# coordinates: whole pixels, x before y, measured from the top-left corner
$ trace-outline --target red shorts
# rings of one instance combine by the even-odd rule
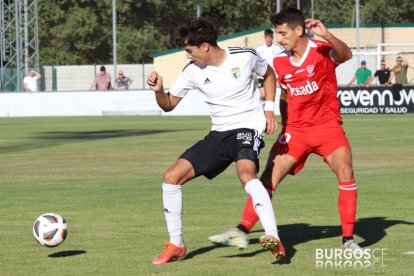
[[[299,127],[301,128],[287,126],[285,129],[283,129],[274,145],[273,145],[272,150],[280,153],[288,154],[296,159],[296,163],[291,173],[294,175],[302,169],[310,153],[314,153],[319,155],[325,159],[338,148],[343,147],[351,148],[349,142],[341,125],[337,124],[326,124],[312,127]]]

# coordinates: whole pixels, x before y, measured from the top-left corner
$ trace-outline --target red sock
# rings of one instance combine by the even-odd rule
[[[243,226],[250,232],[259,219],[259,218],[255,211],[252,200],[251,196],[249,196],[242,214],[242,219],[241,219],[239,224]],[[270,197],[271,199],[272,197],[272,192],[269,192],[268,190]]]
[[[341,222],[342,230],[342,236],[347,237],[353,236],[354,226],[356,214],[357,198],[357,188],[354,180],[346,182],[339,182],[339,187],[338,208]]]

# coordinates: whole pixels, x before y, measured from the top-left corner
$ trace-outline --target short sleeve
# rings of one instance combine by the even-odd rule
[[[185,71],[181,72],[179,76],[172,86],[170,87],[169,92],[171,95],[182,98],[187,94],[189,90],[194,90],[195,88],[194,82],[192,80],[188,71],[189,70],[183,70]]]
[[[268,64],[264,57],[259,53],[257,51],[257,55],[256,62],[254,68],[255,72],[260,76],[264,76],[267,70]]]

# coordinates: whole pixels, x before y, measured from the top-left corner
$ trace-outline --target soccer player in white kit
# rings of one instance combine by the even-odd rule
[[[241,184],[252,199],[265,232],[260,242],[264,248],[271,251],[278,245],[278,235],[275,217],[269,195],[257,176],[259,167],[258,154],[263,144],[262,133],[273,134],[277,129],[277,123],[274,114],[274,105],[276,80],[274,71],[254,49],[237,47],[220,48],[217,44],[217,30],[212,24],[202,19],[198,19],[177,30],[176,45],[184,48],[190,60],[168,92],[164,91],[162,78],[155,70],[148,76],[147,83],[155,93],[157,103],[165,111],[172,111],[188,92],[198,91],[211,110],[212,129],[206,137],[185,151],[163,174],[163,209],[170,240],[163,244],[165,248],[161,255],[152,260],[152,264],[161,264],[186,257],[186,246],[183,238],[182,219],[182,185],[192,179],[201,175],[211,179],[223,172],[232,162],[236,162],[236,171]],[[258,91],[253,76],[254,71],[258,75],[264,77],[264,86],[266,93],[266,103],[264,112],[259,100]]]
[[[273,64],[273,60],[276,55],[284,51],[283,50],[279,45],[274,44],[273,40],[274,38],[274,32],[270,29],[266,29],[264,32],[264,37],[265,43],[262,44],[257,47],[256,50],[258,54],[265,58],[269,65],[274,69]],[[263,84],[263,78],[259,76],[258,79],[259,88],[261,88]],[[264,93],[262,96],[262,90],[261,92],[261,96],[264,97]]]

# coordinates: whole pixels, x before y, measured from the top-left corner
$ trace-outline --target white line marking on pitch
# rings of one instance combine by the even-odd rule
[[[402,253],[405,255],[414,255],[414,251],[407,251]]]

